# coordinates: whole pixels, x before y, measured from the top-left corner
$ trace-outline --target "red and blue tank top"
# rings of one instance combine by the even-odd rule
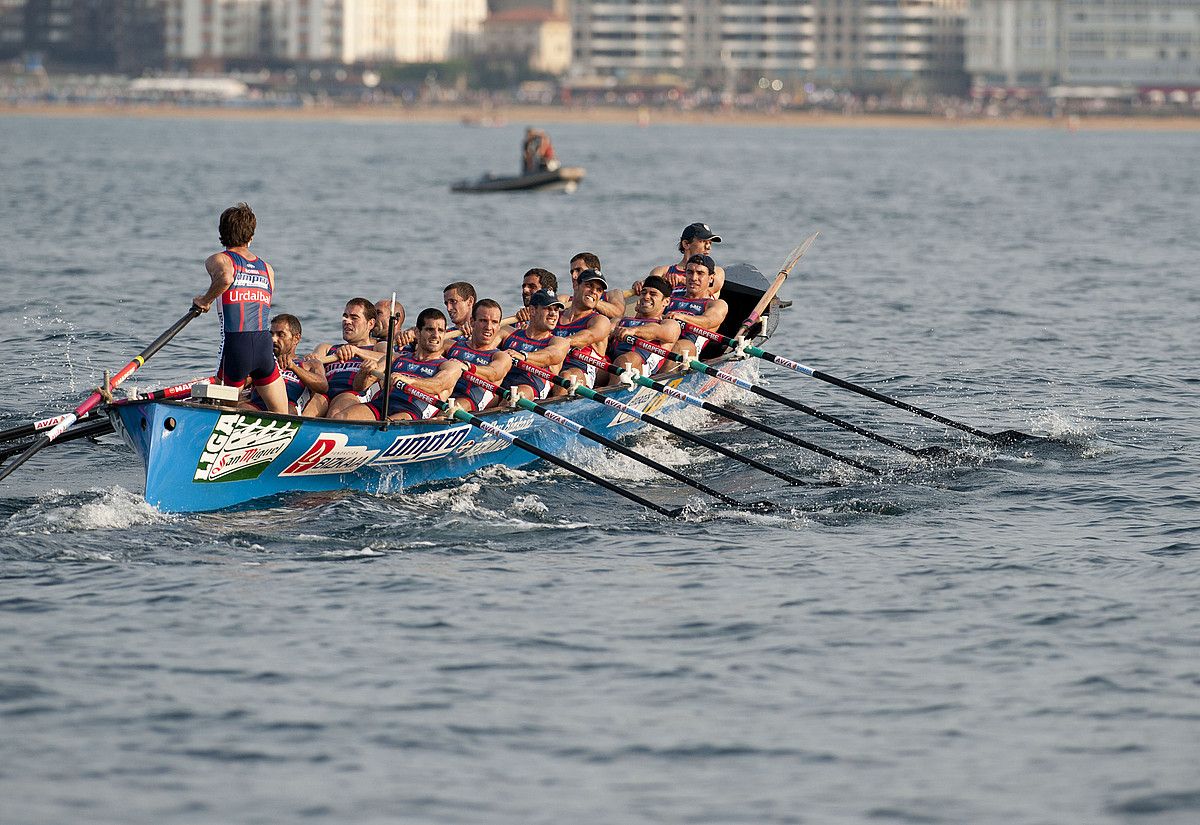
[[[226,249],[224,254],[228,256],[234,267],[234,278],[231,284],[220,297],[222,328],[225,332],[261,332],[270,330],[270,311],[273,289],[267,263],[261,258],[248,259],[240,254]]]
[[[517,350],[527,354],[539,351],[545,348],[554,341],[554,334],[548,335],[543,339],[535,339],[528,336],[524,330],[518,330],[510,334],[501,345],[503,349]],[[544,379],[519,369],[520,362],[510,371],[502,383],[505,388],[510,388],[520,385],[532,386],[539,397],[544,397],[545,391],[548,387],[548,382]]]

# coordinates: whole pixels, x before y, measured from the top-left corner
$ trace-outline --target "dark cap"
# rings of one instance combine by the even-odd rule
[[[672,292],[672,286],[665,278],[653,275],[646,278],[643,282],[642,286],[643,290],[647,288],[652,288],[658,291],[665,296],[669,297]]]
[[[580,285],[586,282],[598,282],[603,289],[608,289],[608,284],[599,270],[589,268],[582,271],[578,276],[577,280]]]
[[[705,266],[711,275],[715,272],[716,265],[714,260],[710,256],[702,254],[696,254],[689,257],[687,261],[688,265],[693,263]]]
[[[722,239],[713,233],[707,224],[701,223],[694,223],[686,226],[681,235],[682,242],[690,242],[697,239],[706,240],[710,240],[715,243],[720,243]]]
[[[543,289],[535,292],[530,296],[529,307],[557,307],[562,310],[566,306],[553,291]]]

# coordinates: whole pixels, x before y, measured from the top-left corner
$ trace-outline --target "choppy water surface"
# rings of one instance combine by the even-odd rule
[[[950,466],[923,468],[870,442],[855,442],[798,413],[731,396],[743,411],[891,470],[880,480],[833,469],[822,459],[699,415],[682,421],[822,484],[784,490],[768,476],[647,434],[635,442],[648,453],[741,498],[775,502],[768,512],[714,506],[628,462],[583,449],[573,458],[660,501],[691,504],[686,520],[665,523],[551,467],[488,471],[459,483],[392,496],[332,495],[283,500],[268,508],[181,518],[142,505],[140,467],[116,440],[52,447],[0,486],[0,813],[2,822],[702,822],[1191,823],[1200,817],[1200,636],[1196,392],[1200,135],[1031,131],[906,131],[564,126],[554,130],[561,156],[590,172],[575,196],[451,196],[450,180],[514,166],[521,127],[9,118],[0,121],[0,252],[3,427],[69,408],[179,316],[201,288],[220,208],[245,198],[260,215],[255,247],[280,273],[278,309],[301,315],[309,344],[335,337],[344,298],[398,291],[411,312],[438,301],[442,284],[465,277],[510,306],[523,270],[539,264],[564,275],[572,252],[596,250],[610,279],[626,281],[674,258],[679,229],[705,219],[723,236],[718,262],[747,261],[770,273],[808,232],[823,233],[783,291],[794,302],[771,349],[988,429],[1018,428],[1052,437],[1036,447],[999,449],[764,364],[759,375],[775,389],[918,446],[945,443],[961,450]],[[144,387],[204,373],[217,347],[214,321],[197,321],[133,380]]]

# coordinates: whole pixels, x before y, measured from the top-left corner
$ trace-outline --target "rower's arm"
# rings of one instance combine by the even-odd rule
[[[499,383],[506,377],[514,362],[513,357],[506,351],[501,350],[495,354],[489,365],[477,365],[474,372],[482,378],[493,383]]]
[[[213,302],[231,286],[234,280],[234,269],[233,264],[228,255],[223,252],[219,252],[209,256],[205,262],[206,270],[210,277],[210,287],[206,292],[193,298],[193,303],[204,312],[209,311]]]
[[[586,328],[568,338],[569,348],[577,348],[590,346],[608,338],[611,333],[612,325],[608,318],[601,315],[593,317]]]
[[[464,371],[464,365],[455,359],[449,359],[442,364],[434,376],[426,378],[393,375],[393,381],[398,379],[409,385],[437,396],[443,400],[447,399]]]
[[[714,332],[726,318],[728,311],[728,304],[722,300],[714,300],[702,315],[691,315],[681,312],[672,313],[668,316]]]
[[[306,359],[299,362],[293,360],[292,370],[309,391],[315,394],[326,394],[328,390],[328,381],[324,371],[324,366],[318,362]]]
[[[570,349],[568,339],[555,336],[550,344],[543,348],[534,352],[525,354],[528,363],[548,369],[557,370],[565,359]]]

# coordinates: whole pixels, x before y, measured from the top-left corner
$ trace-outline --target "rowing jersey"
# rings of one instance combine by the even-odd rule
[[[432,378],[437,374],[441,366],[448,359],[439,356],[426,360],[417,359],[415,351],[411,348],[404,348],[395,358],[392,363],[392,376],[405,376],[419,378]],[[438,407],[410,396],[403,387],[394,386],[388,396],[388,417],[398,413],[409,413],[415,419],[425,419],[433,417],[439,411]],[[367,404],[374,411],[377,419],[383,420],[383,393],[381,392]]]
[[[356,355],[349,359],[325,364],[325,372],[328,382],[327,398],[331,400],[341,394],[354,391],[354,380],[363,362],[363,357]],[[335,355],[337,347],[331,345],[327,354]]]
[[[676,289],[682,287],[686,274],[685,268],[681,267],[677,264],[673,264],[663,273],[662,277]]]
[[[234,277],[232,282],[219,298],[223,332],[249,332],[270,331],[270,310],[273,288],[267,264],[263,259],[255,257],[252,261],[229,249],[223,252],[228,256],[234,267]]]
[[[635,346],[623,340],[630,329],[649,324],[661,323],[662,319],[633,317],[628,316],[617,320],[614,326],[613,341],[610,357],[614,359],[635,350]],[[663,359],[661,355],[651,353],[645,350],[637,349],[637,353],[650,368],[651,372],[655,371]]]
[[[596,344],[575,348],[571,350],[563,365],[563,369],[576,369],[584,374],[586,385],[590,388],[595,387],[596,367],[577,358],[575,353],[603,357],[603,352],[596,349]],[[560,321],[555,329],[554,334],[560,337],[568,338],[587,329],[590,323],[599,313],[593,310],[568,322]]]
[[[311,397],[311,393],[296,373],[290,369],[280,369],[279,374],[284,383],[289,405],[295,405],[297,414],[302,413],[305,405]],[[249,403],[262,411],[268,408],[255,387],[251,393]]]
[[[502,383],[503,388],[514,388],[521,385],[530,386],[534,391],[536,399],[543,399],[547,397],[551,385],[549,381],[520,369],[521,361],[516,364],[517,369],[511,370]],[[554,341],[555,336],[551,334],[542,339],[536,339],[528,336],[524,330],[518,330],[509,335],[502,344],[503,349],[517,350],[527,354],[542,350]]]
[[[712,298],[690,298],[683,294],[677,295],[673,292],[664,314],[675,312],[695,316],[703,315],[716,299]],[[685,339],[692,342],[695,346],[698,354],[709,340],[701,335],[681,330],[681,340]]]
[[[465,401],[472,412],[479,411],[486,408],[495,396],[493,392],[470,382],[464,378],[460,378],[453,391],[454,397]],[[455,342],[447,353],[447,357],[459,360],[471,366],[489,366],[499,349],[481,350],[472,347],[460,340]]]

